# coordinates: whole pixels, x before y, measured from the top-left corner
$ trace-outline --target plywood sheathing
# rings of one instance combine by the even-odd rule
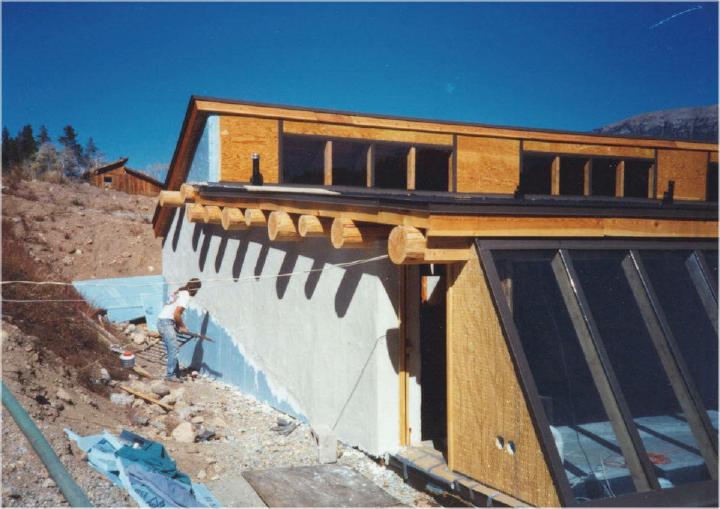
[[[705,197],[706,183],[706,177],[708,157],[707,153],[683,150],[657,150],[658,165],[657,188],[658,198],[662,197],[667,188],[670,180],[675,181],[674,195],[675,199],[701,199]]]
[[[250,182],[253,169],[251,155],[256,152],[260,157],[260,170],[265,183],[279,183],[278,145],[279,133],[278,121],[260,118],[223,116],[220,119],[220,180],[232,182]]]
[[[457,141],[457,192],[464,192],[504,193],[514,193],[519,181],[520,151],[520,142],[516,140],[458,136]]]
[[[447,309],[448,463],[450,468],[502,492],[536,506],[559,506],[559,499],[522,391],[518,379],[481,266],[475,253],[467,263],[449,265]],[[496,445],[499,436],[506,446],[510,440],[516,445],[514,455]]]
[[[553,153],[579,155],[598,156],[621,157],[652,159],[654,158],[654,148],[631,147],[618,145],[602,145],[588,144],[566,143],[559,143],[529,140],[524,142],[523,147],[524,151]]]

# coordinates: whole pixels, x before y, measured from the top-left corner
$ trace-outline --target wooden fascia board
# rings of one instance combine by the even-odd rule
[[[718,144],[686,141],[623,137],[584,133],[486,125],[469,123],[456,123],[443,121],[415,119],[400,117],[387,117],[345,112],[334,112],[319,110],[304,109],[286,106],[263,105],[243,102],[235,102],[206,98],[195,98],[198,110],[221,115],[242,115],[278,119],[328,123],[367,127],[384,128],[477,136],[546,141],[657,148],[709,151],[718,151]]]

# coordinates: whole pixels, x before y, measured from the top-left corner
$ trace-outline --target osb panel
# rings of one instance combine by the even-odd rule
[[[530,504],[540,506],[559,506],[559,500],[526,404],[477,255],[475,254],[464,266],[454,265],[452,272],[456,276],[448,291],[448,443],[450,468]],[[496,446],[497,436],[515,443],[516,453],[512,455]]]
[[[283,132],[290,134],[300,134],[342,138],[350,138],[379,141],[411,143],[437,145],[452,146],[452,135],[412,131],[362,127],[342,125],[289,121],[285,121],[283,125]]]
[[[546,152],[556,154],[574,154],[604,156],[626,157],[654,159],[654,149],[650,148],[619,146],[565,143],[557,143],[526,140],[523,144],[523,149],[526,151]]]
[[[278,183],[279,168],[278,157],[278,120],[233,116],[221,116],[220,121],[220,180],[231,182],[250,182],[252,174],[252,154],[257,153],[260,157],[260,169],[265,183]]]
[[[506,140],[502,139],[458,136],[457,141],[457,192],[507,193],[513,193],[518,186],[520,161],[518,140]]]
[[[718,161],[718,152],[716,151],[712,151],[714,152],[710,152],[709,157],[710,162],[714,162],[717,163]]]
[[[657,161],[657,198],[662,197],[668,186],[670,179],[675,181],[674,195],[676,199],[704,200],[706,188],[707,153],[696,151],[670,150],[658,150]]]

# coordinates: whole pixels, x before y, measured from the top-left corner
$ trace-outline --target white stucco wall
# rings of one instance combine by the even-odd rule
[[[399,269],[386,259],[346,268],[337,268],[332,265],[386,254],[386,247],[380,243],[372,250],[334,250],[328,239],[307,239],[300,242],[269,243],[265,228],[244,232],[225,232],[218,226],[192,224],[184,221],[184,209],[178,209],[165,240],[163,251],[164,274],[171,291],[191,277],[200,277],[204,284],[192,306],[195,313],[209,312],[209,318],[225,329],[233,345],[256,371],[266,377],[270,394],[254,394],[261,399],[281,401],[297,415],[304,416],[312,425],[332,427],[340,440],[377,455],[397,449],[399,433],[399,392],[397,366],[398,330],[397,302]],[[223,365],[230,356],[219,354],[209,368],[230,374],[236,367]],[[277,278],[279,274],[311,271],[315,272]]]

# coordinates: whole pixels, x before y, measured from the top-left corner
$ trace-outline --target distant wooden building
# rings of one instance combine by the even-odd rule
[[[126,165],[128,158],[124,158],[87,172],[82,176],[91,183],[99,187],[111,189],[124,192],[131,194],[139,194],[149,196],[156,196],[163,188],[163,184],[146,174],[129,168]]]

